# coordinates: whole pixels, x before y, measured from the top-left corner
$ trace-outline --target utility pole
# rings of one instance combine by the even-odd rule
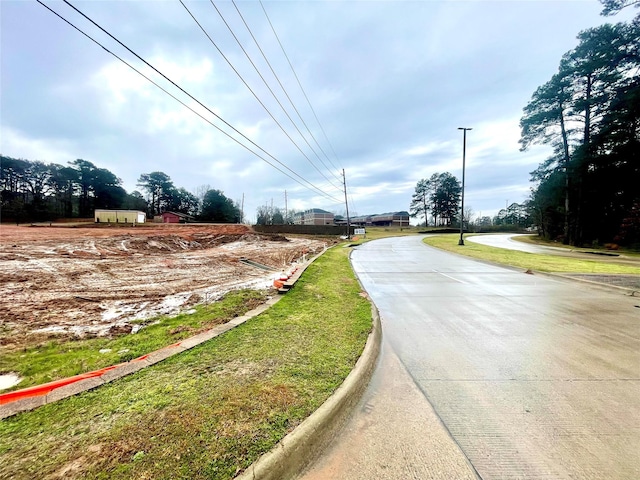
[[[242,195],[241,208],[241,214],[240,223],[244,223],[244,191]]]
[[[285,205],[285,215],[284,219],[285,223],[286,224],[288,216],[288,212],[287,197],[287,193],[285,189],[284,193]]]
[[[464,216],[464,201],[465,179],[465,168],[466,146],[466,133],[468,130],[472,130],[472,128],[459,127],[458,130],[463,130],[463,156],[462,179],[462,207],[460,219],[460,237],[458,245],[464,246],[463,234]]]
[[[350,231],[350,220],[348,206],[347,195],[346,178],[344,168],[342,171],[343,178],[343,182],[345,201],[346,208],[347,222],[347,238],[349,239],[351,238]]]

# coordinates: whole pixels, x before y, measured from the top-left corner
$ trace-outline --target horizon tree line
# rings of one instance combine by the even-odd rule
[[[162,171],[140,174],[137,185],[146,195],[137,190],[129,193],[123,188],[121,179],[107,169],[98,167],[90,161],[79,159],[69,162],[67,166],[0,155],[0,218],[3,222],[10,218],[13,222],[49,221],[61,218],[92,218],[94,209],[123,209],[144,211],[151,217],[169,211],[191,215],[197,220],[225,223],[241,223],[244,219],[238,203],[225,196],[223,192],[206,185],[199,186],[195,193],[176,187],[170,177]]]
[[[429,179],[422,179],[417,182],[410,206],[410,216],[414,218],[424,218],[424,226],[459,226],[461,189],[461,185],[457,178],[449,173],[434,173]],[[502,209],[493,217],[481,215],[475,218],[473,209],[469,206],[465,206],[464,219],[465,229],[495,230],[514,229],[524,229],[530,227],[533,222],[530,212],[530,202],[526,201],[521,204],[514,202]]]

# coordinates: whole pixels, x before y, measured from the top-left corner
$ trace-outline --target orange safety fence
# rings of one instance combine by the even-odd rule
[[[0,405],[27,398],[37,397],[49,394],[53,390],[75,383],[79,381],[100,376],[118,366],[116,365],[99,370],[78,375],[71,377],[50,382],[40,385],[2,394],[0,394]]]
[[[123,364],[118,364],[94,371],[81,374],[75,376],[57,380],[43,384],[14,391],[0,394],[0,405],[2,405],[29,398],[44,396],[57,389],[86,379],[93,378],[101,376],[107,372],[114,369]],[[146,354],[130,361],[133,362],[146,360],[151,354]],[[174,348],[180,346],[182,342],[178,342],[163,348]]]

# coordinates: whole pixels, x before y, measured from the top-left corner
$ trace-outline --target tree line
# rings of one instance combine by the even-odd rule
[[[410,215],[415,218],[422,218],[425,226],[435,226],[460,227],[460,201],[462,190],[459,180],[449,172],[444,173],[434,173],[429,179],[422,179],[417,182],[410,205]],[[479,216],[475,218],[473,210],[469,205],[465,207],[464,216],[464,229],[471,229],[523,229],[532,226],[532,219],[530,215],[530,202],[526,201],[521,204],[515,202],[498,212],[494,217],[486,216]]]
[[[521,149],[525,150],[534,144],[544,144],[553,147],[553,154],[531,174],[534,185],[529,203],[529,212],[541,235],[573,245],[611,242],[632,245],[640,242],[640,15],[632,21],[604,25],[579,32],[577,46],[563,55],[556,73],[543,85],[538,87],[525,107],[521,121]],[[604,7],[603,14],[614,14],[626,6],[640,4],[637,0],[600,0]]]
[[[443,173],[435,173],[428,179],[422,179],[418,181],[410,204],[410,215],[415,218],[424,218],[425,226],[429,226],[430,222],[435,226],[451,226],[459,214],[460,206],[459,206],[462,189],[461,185],[457,178],[448,172]],[[466,214],[464,219],[467,220]]]
[[[15,222],[48,221],[60,218],[91,218],[95,209],[123,209],[144,211],[150,217],[169,211],[191,215],[195,220],[225,223],[239,223],[243,221],[241,208],[237,203],[225,196],[223,192],[206,185],[199,187],[195,193],[176,187],[170,177],[161,171],[141,174],[137,183],[143,193],[137,190],[129,193],[123,188],[121,179],[107,169],[98,167],[88,160],[79,159],[69,162],[66,166],[50,163],[0,156],[0,214],[3,220],[10,219]]]

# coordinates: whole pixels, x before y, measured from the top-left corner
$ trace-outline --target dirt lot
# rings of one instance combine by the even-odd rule
[[[0,229],[0,352],[37,344],[48,338],[127,333],[136,328],[141,319],[183,311],[195,304],[214,301],[230,289],[271,287],[273,278],[303,256],[316,253],[325,248],[326,242],[316,239],[258,235],[244,225],[164,225],[129,227],[29,227],[2,225]],[[242,257],[278,269],[274,272],[241,263]]]

